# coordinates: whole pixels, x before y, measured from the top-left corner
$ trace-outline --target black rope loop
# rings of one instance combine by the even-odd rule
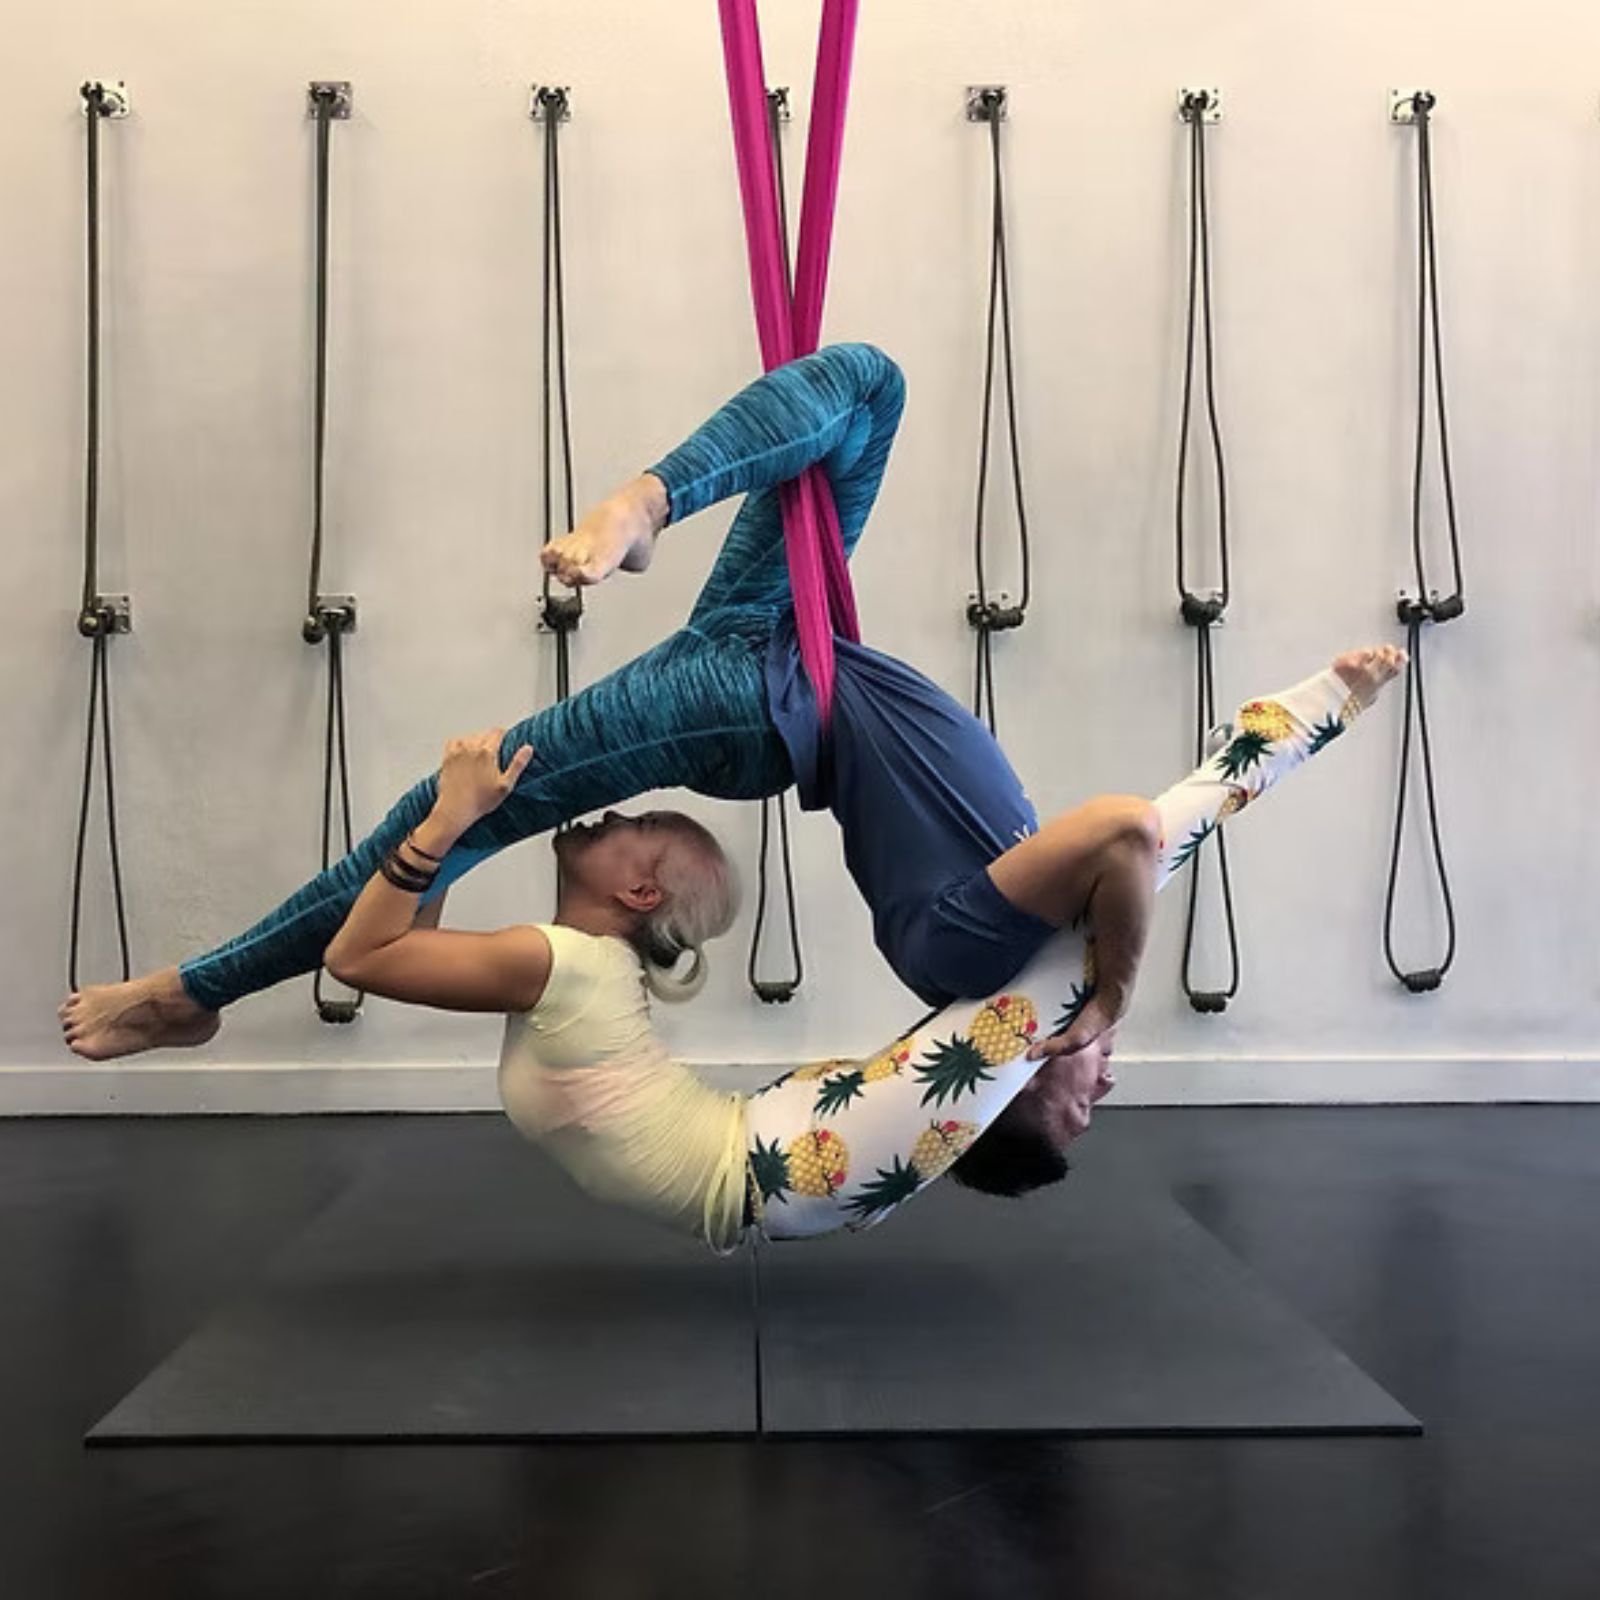
[[[326,731],[324,759],[321,867],[324,872],[332,865],[330,850],[331,845],[336,733],[338,750],[337,767],[343,824],[344,854],[348,855],[354,847],[354,837],[343,680],[343,652],[344,626],[329,626],[327,633],[329,670]],[[320,963],[313,982],[313,996],[322,1022],[337,1025],[352,1023],[360,1013],[364,996],[359,990],[352,999],[327,999],[322,992],[324,971]]]
[[[301,634],[308,644],[321,643],[327,628],[320,603],[321,573],[325,534],[325,484],[328,365],[327,361],[328,321],[330,155],[330,123],[337,97],[329,86],[321,85],[314,87],[311,98],[315,111],[315,306],[313,432],[313,524],[306,615]]]
[[[997,732],[996,697],[993,674],[993,634],[1022,627],[1031,600],[1032,580],[1031,542],[1019,441],[1001,137],[1003,91],[988,88],[978,95],[978,107],[990,130],[992,186],[990,270],[973,543],[976,592],[965,608],[966,619],[975,632],[973,713],[985,719],[991,732]],[[985,523],[995,383],[997,328],[1004,367],[1004,396],[1012,487],[1020,550],[1021,594],[1015,605],[1002,605],[989,596],[985,557]]]
[[[787,791],[762,799],[757,898],[747,964],[747,983],[763,1004],[785,1004],[792,1000],[802,985],[804,974],[788,817]],[[779,821],[780,857],[784,889],[790,958],[788,978],[763,979],[758,972],[769,897],[771,814],[775,805]],[[786,284],[792,289],[789,243],[790,238],[781,134],[788,92],[780,88],[767,90],[768,118],[778,198]]]
[[[84,763],[74,859],[68,972],[69,990],[77,991],[82,925],[82,895],[98,727],[104,755],[108,845],[123,983],[131,980],[132,966],[118,831],[108,645],[118,626],[115,604],[98,592],[99,470],[100,446],[100,219],[99,124],[111,111],[100,84],[86,82],[79,88],[86,107],[86,410],[84,496],[84,574],[76,630],[92,642]]]
[[[86,398],[84,526],[85,559],[78,631],[84,637],[94,639],[112,630],[98,591],[98,564],[101,330],[100,299],[100,207],[99,138],[100,120],[110,113],[101,84],[87,81],[79,88],[86,107]]]
[[[576,525],[566,337],[559,129],[570,108],[566,89],[547,85],[538,91],[545,132],[543,185],[541,401],[542,543],[548,545],[556,535],[553,485],[557,435],[562,471],[565,530]],[[555,641],[557,703],[571,694],[571,635],[578,629],[585,611],[581,589],[556,594],[552,575],[544,573],[540,598],[540,621]]]
[[[1242,975],[1236,916],[1224,830],[1220,826],[1213,835],[1216,845],[1229,959],[1229,982],[1224,990],[1200,990],[1193,981],[1193,965],[1201,864],[1209,838],[1194,850],[1189,863],[1190,877],[1180,981],[1191,1009],[1200,1014],[1221,1014],[1239,991]],[[1195,762],[1197,766],[1205,760],[1208,731],[1216,724],[1215,680],[1210,626],[1200,626],[1195,633],[1197,648]]]
[[[88,820],[96,743],[96,710],[100,711],[103,736],[109,852],[118,931],[122,981],[130,982],[132,969],[117,824],[117,804],[114,772],[108,646],[109,634],[101,634],[93,640],[84,768],[76,843],[72,899],[69,964],[69,990],[78,990],[78,966],[81,932],[81,907]]]
[[[1453,895],[1443,852],[1422,660],[1423,619],[1411,622],[1407,640],[1410,662],[1407,670],[1400,769],[1385,905],[1384,946],[1386,962],[1393,976],[1411,993],[1427,993],[1439,988],[1454,962],[1457,945],[1457,928]],[[1437,966],[1416,970],[1401,968],[1394,950],[1394,924],[1400,859],[1408,793],[1414,728],[1422,760],[1431,854],[1439,884],[1446,925],[1446,949]]]
[[[1189,218],[1185,352],[1174,509],[1176,583],[1181,621],[1196,631],[1195,764],[1204,760],[1207,734],[1217,721],[1212,630],[1223,621],[1232,593],[1226,465],[1217,404],[1210,252],[1210,225],[1204,114],[1212,102],[1207,90],[1186,94],[1181,111],[1189,130]],[[1202,594],[1188,587],[1188,530],[1187,507],[1197,341],[1200,345],[1206,415],[1217,488],[1217,545],[1221,590]],[[1209,839],[1194,850],[1189,863],[1190,878],[1180,981],[1191,1009],[1200,1014],[1220,1014],[1237,994],[1241,983],[1241,965],[1231,877],[1223,829],[1214,833],[1229,955],[1229,982],[1224,990],[1197,990],[1193,980],[1196,926],[1202,861]]]
[[[331,125],[340,101],[339,89],[329,84],[314,85],[309,96],[315,123],[315,183],[314,206],[315,246],[314,288],[315,302],[313,424],[312,541],[305,616],[300,631],[306,644],[328,646],[328,678],[323,771],[321,869],[328,870],[333,826],[333,791],[336,749],[346,855],[354,845],[344,687],[343,641],[356,625],[354,603],[321,594],[325,530],[328,390],[329,266],[331,171]],[[320,963],[313,977],[313,1000],[322,1023],[347,1026],[359,1017],[365,996],[357,990],[352,998],[328,998],[323,994],[324,970]]]
[[[1466,613],[1464,579],[1447,412],[1437,268],[1437,247],[1430,118],[1438,99],[1424,90],[1411,98],[1417,135],[1418,259],[1417,328],[1417,403],[1412,483],[1411,526],[1415,594],[1401,594],[1396,603],[1396,617],[1406,629],[1409,654],[1394,829],[1386,888],[1383,938],[1386,963],[1395,979],[1413,995],[1437,991],[1453,965],[1457,946],[1457,928],[1453,894],[1444,853],[1427,704],[1422,640],[1427,627],[1456,620]],[[1415,970],[1402,967],[1395,954],[1394,929],[1400,862],[1414,742],[1420,750],[1430,851],[1446,926],[1445,954],[1436,965]],[[1449,543],[1453,587],[1443,594],[1430,585],[1423,543],[1423,488],[1430,388],[1437,420],[1441,479]]]
[[[752,939],[747,964],[747,980],[752,990],[763,1003],[788,1003],[800,989],[805,974],[798,921],[788,817],[787,792],[762,800],[758,890]],[[790,974],[787,978],[763,979],[758,971],[769,897],[770,819],[773,808],[777,811],[781,843],[780,849],[790,958]]]

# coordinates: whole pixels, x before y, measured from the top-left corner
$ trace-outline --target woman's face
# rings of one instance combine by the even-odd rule
[[[645,886],[655,889],[659,866],[671,837],[660,825],[660,813],[650,811],[633,818],[614,811],[606,811],[598,822],[577,823],[552,838],[562,886],[579,888],[600,898],[638,891]]]

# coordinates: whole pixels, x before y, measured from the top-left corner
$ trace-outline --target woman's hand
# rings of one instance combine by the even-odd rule
[[[460,826],[461,832],[499,807],[516,785],[534,754],[532,747],[524,744],[513,756],[509,765],[502,772],[499,753],[506,729],[493,729],[448,740],[440,774],[436,810]]]

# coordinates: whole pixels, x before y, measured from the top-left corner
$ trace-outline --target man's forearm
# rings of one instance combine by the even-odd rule
[[[1107,848],[1105,864],[1093,887],[1087,909],[1094,941],[1096,995],[1103,1009],[1115,1018],[1123,1016],[1130,1000],[1150,931],[1155,893],[1155,863],[1152,851],[1142,842],[1125,842]]]
[[[330,966],[341,961],[349,964],[403,937],[416,923],[421,895],[403,891],[375,872],[323,956]],[[440,814],[437,808],[410,835],[420,851],[442,859],[464,831],[457,822]],[[400,850],[400,859],[415,868],[431,870],[435,864],[404,845]]]

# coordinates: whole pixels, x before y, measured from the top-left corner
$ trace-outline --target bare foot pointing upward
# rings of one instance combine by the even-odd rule
[[[632,572],[645,571],[653,557],[655,537],[666,524],[670,508],[664,484],[652,474],[644,473],[591,509],[571,532],[546,544],[540,556],[546,572],[572,587],[598,584],[619,568]]]
[[[1404,651],[1392,645],[1379,645],[1346,652],[1335,659],[1333,669],[1345,683],[1362,710],[1373,704],[1382,688],[1397,676],[1406,663],[1407,657]]]

